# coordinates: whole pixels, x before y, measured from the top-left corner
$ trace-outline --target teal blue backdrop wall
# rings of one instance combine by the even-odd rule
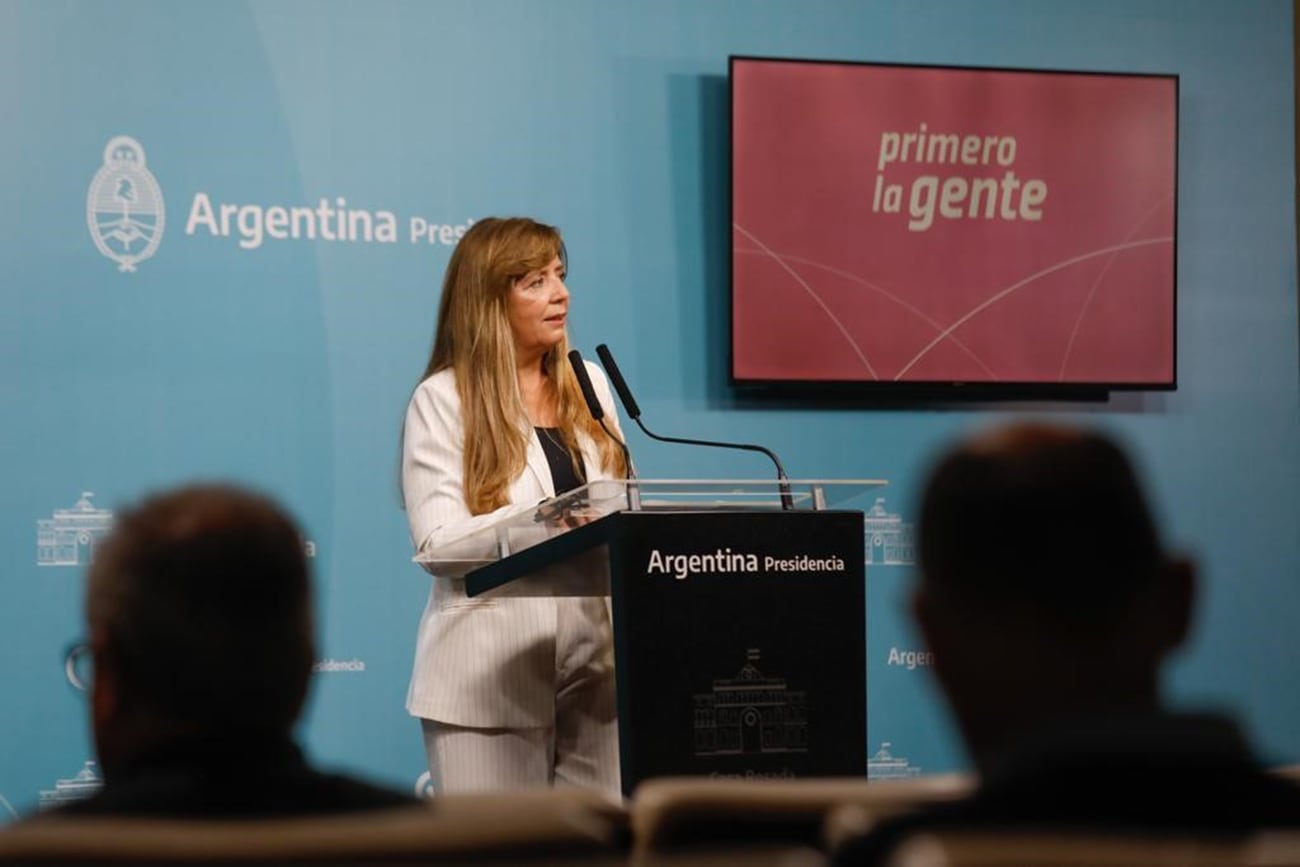
[[[958,769],[966,763],[901,607],[912,571],[905,538],[916,511],[914,488],[939,445],[974,426],[1025,413],[1104,426],[1136,452],[1171,540],[1199,556],[1205,590],[1193,642],[1169,672],[1174,700],[1238,712],[1270,761],[1300,761],[1300,656],[1292,630],[1300,615],[1300,395],[1298,391],[1291,11],[1289,2],[849,0],[591,2],[85,2],[0,0],[0,749],[0,818],[72,795],[93,783],[79,617],[84,566],[115,511],[151,489],[197,478],[245,481],[282,498],[302,521],[319,583],[322,656],[302,736],[316,760],[411,788],[424,768],[418,729],[402,709],[413,638],[428,579],[413,565],[396,483],[399,420],[429,348],[440,277],[458,228],[489,214],[531,214],[563,227],[571,254],[572,340],[587,353],[602,340],[614,347],[655,429],[766,442],[782,454],[793,476],[888,478],[879,526],[902,540],[869,567],[869,750],[877,776]],[[727,385],[727,55],[736,54],[1180,74],[1178,391],[1116,395],[1103,404],[894,405],[741,399]],[[643,476],[764,476],[761,460],[657,445],[631,434]],[[294,239],[290,208],[367,211],[372,235],[361,224]],[[114,174],[104,152],[116,135],[145,156],[144,170]],[[124,261],[119,232],[151,257]],[[131,200],[132,222],[114,218],[115,195]]]

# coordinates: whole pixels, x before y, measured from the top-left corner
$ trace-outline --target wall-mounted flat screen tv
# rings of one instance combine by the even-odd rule
[[[837,385],[897,391],[947,389],[1034,394],[1176,388],[1175,277],[1178,78],[1170,75],[1015,70],[731,57],[731,373],[735,385]]]

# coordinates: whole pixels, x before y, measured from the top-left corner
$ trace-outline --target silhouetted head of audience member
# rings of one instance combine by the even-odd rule
[[[266,498],[230,487],[198,486],[158,495],[121,514],[90,568],[86,609],[94,669],[91,694],[93,732],[100,761],[110,780],[117,766],[161,745],[211,737],[228,739],[287,738],[303,706],[314,656],[310,581],[301,538],[295,523]]]
[[[977,766],[1019,737],[1043,725],[1095,716],[1154,710],[1159,706],[1158,674],[1162,661],[1187,635],[1193,600],[1192,566],[1166,554],[1132,466],[1121,450],[1103,435],[1048,424],[1022,423],[991,431],[961,443],[938,462],[925,489],[918,530],[921,578],[913,602],[913,614],[933,656],[934,670]]]

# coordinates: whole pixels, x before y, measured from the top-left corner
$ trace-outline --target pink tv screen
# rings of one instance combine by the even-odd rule
[[[1177,76],[910,66],[732,57],[731,62],[731,369],[736,384],[867,384],[902,389],[929,386],[1021,387],[1032,393],[1086,389],[1173,389],[1176,385],[1175,289]]]

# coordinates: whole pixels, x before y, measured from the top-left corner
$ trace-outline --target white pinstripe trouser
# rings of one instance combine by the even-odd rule
[[[598,597],[557,599],[555,724],[551,727],[525,728],[484,728],[459,726],[428,719],[420,719],[433,787],[438,794],[566,785],[594,788],[621,798],[612,640],[605,601]]]

